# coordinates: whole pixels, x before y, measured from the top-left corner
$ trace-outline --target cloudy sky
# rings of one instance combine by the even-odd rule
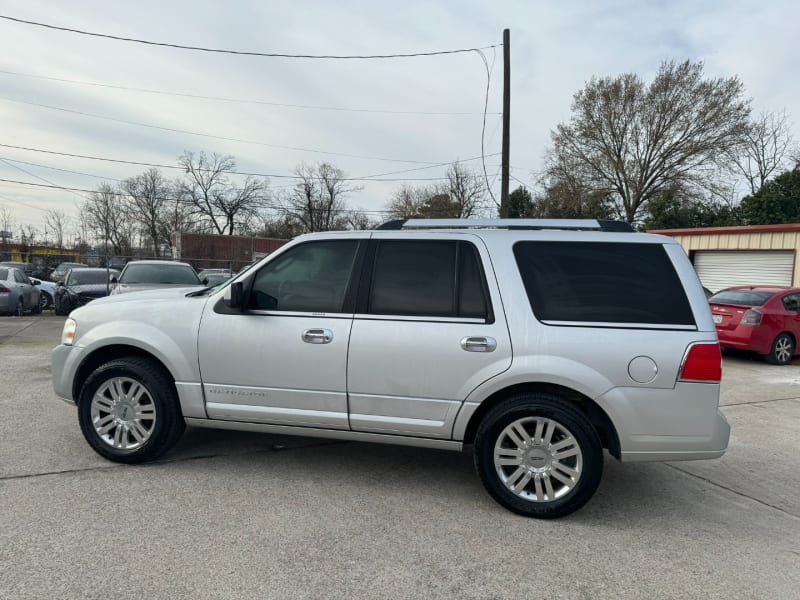
[[[185,150],[207,150],[235,155],[239,170],[289,176],[298,164],[328,160],[355,178],[390,173],[381,178],[441,178],[444,168],[434,165],[460,159],[480,169],[481,138],[486,72],[476,53],[377,61],[298,60],[225,55],[161,48],[53,31],[0,19],[0,145],[0,179],[91,189],[104,180],[111,182],[137,174],[142,167],[15,149],[9,146],[169,165]],[[511,28],[512,53],[511,162],[513,186],[533,180],[554,125],[568,118],[571,97],[591,76],[635,72],[649,79],[664,59],[705,61],[708,75],[741,77],[756,110],[786,110],[794,123],[800,123],[800,85],[797,37],[800,3],[793,0],[685,1],[498,1],[398,2],[352,1],[140,0],[136,2],[0,0],[0,14],[77,29],[179,44],[250,51],[320,54],[383,54],[484,47],[501,43],[503,27]],[[0,182],[0,207],[7,207],[17,222],[41,227],[44,211],[54,207],[76,216],[81,194]],[[499,194],[500,107],[502,95],[502,48],[484,50],[493,69],[486,126],[486,168],[495,193]],[[368,182],[348,202],[378,217],[399,181]],[[168,92],[164,94],[56,81],[51,78]],[[291,185],[291,179],[272,177],[269,184],[278,191]],[[237,102],[169,95],[178,93],[249,101]]]

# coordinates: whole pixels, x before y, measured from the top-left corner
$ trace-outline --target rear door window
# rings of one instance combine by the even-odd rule
[[[748,290],[724,290],[708,298],[709,303],[726,304],[745,306],[761,306],[775,295],[773,292],[759,292]]]
[[[538,319],[544,322],[560,322],[695,326],[694,317],[682,284],[662,244],[595,242],[531,242],[515,243],[514,253],[532,310]]]
[[[377,247],[368,306],[368,313],[379,315],[489,319],[490,313],[487,289],[478,254],[473,244],[467,242],[440,240],[380,240]]]

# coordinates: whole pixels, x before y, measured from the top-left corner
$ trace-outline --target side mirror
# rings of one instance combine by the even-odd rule
[[[223,299],[226,305],[231,308],[241,310],[243,309],[243,299],[244,295],[242,282],[236,282],[225,289]]]
[[[31,279],[31,284],[35,286],[37,286],[41,284],[41,281],[33,279],[32,281]]]
[[[61,281],[59,281],[56,283],[57,287],[64,287],[65,284],[63,280]]]
[[[119,283],[118,282],[118,280],[116,276],[112,275],[110,279],[110,283],[113,284]]]
[[[206,286],[207,286],[209,282],[208,278],[204,278],[201,283]]]

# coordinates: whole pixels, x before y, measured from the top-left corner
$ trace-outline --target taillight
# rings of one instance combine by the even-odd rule
[[[684,360],[679,379],[682,381],[720,382],[722,373],[722,361],[719,343],[698,343],[692,345],[689,349]]]
[[[0,293],[10,293],[10,289],[2,285],[0,285]]]
[[[754,309],[748,309],[744,314],[740,322],[743,325],[760,325],[762,318],[763,314]]]

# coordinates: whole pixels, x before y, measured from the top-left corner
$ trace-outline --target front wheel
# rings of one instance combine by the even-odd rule
[[[516,394],[489,411],[480,424],[475,440],[474,453],[476,468],[485,488],[496,501],[509,510],[525,516],[540,518],[555,518],[567,515],[579,509],[592,497],[600,482],[603,466],[603,450],[598,434],[586,416],[566,401],[553,394]]]
[[[80,393],[78,408],[79,421],[82,432],[89,445],[100,455],[112,461],[124,463],[139,463],[154,460],[172,447],[182,435],[185,426],[174,384],[168,373],[159,364],[144,358],[131,357],[113,360],[99,367],[89,376]]]
[[[786,365],[792,360],[795,350],[795,344],[793,339],[788,333],[781,333],[774,340],[770,351],[766,358],[767,362],[776,365]]]
[[[39,305],[41,311],[46,310],[51,306],[53,301],[52,297],[47,293],[43,291],[40,292]]]

